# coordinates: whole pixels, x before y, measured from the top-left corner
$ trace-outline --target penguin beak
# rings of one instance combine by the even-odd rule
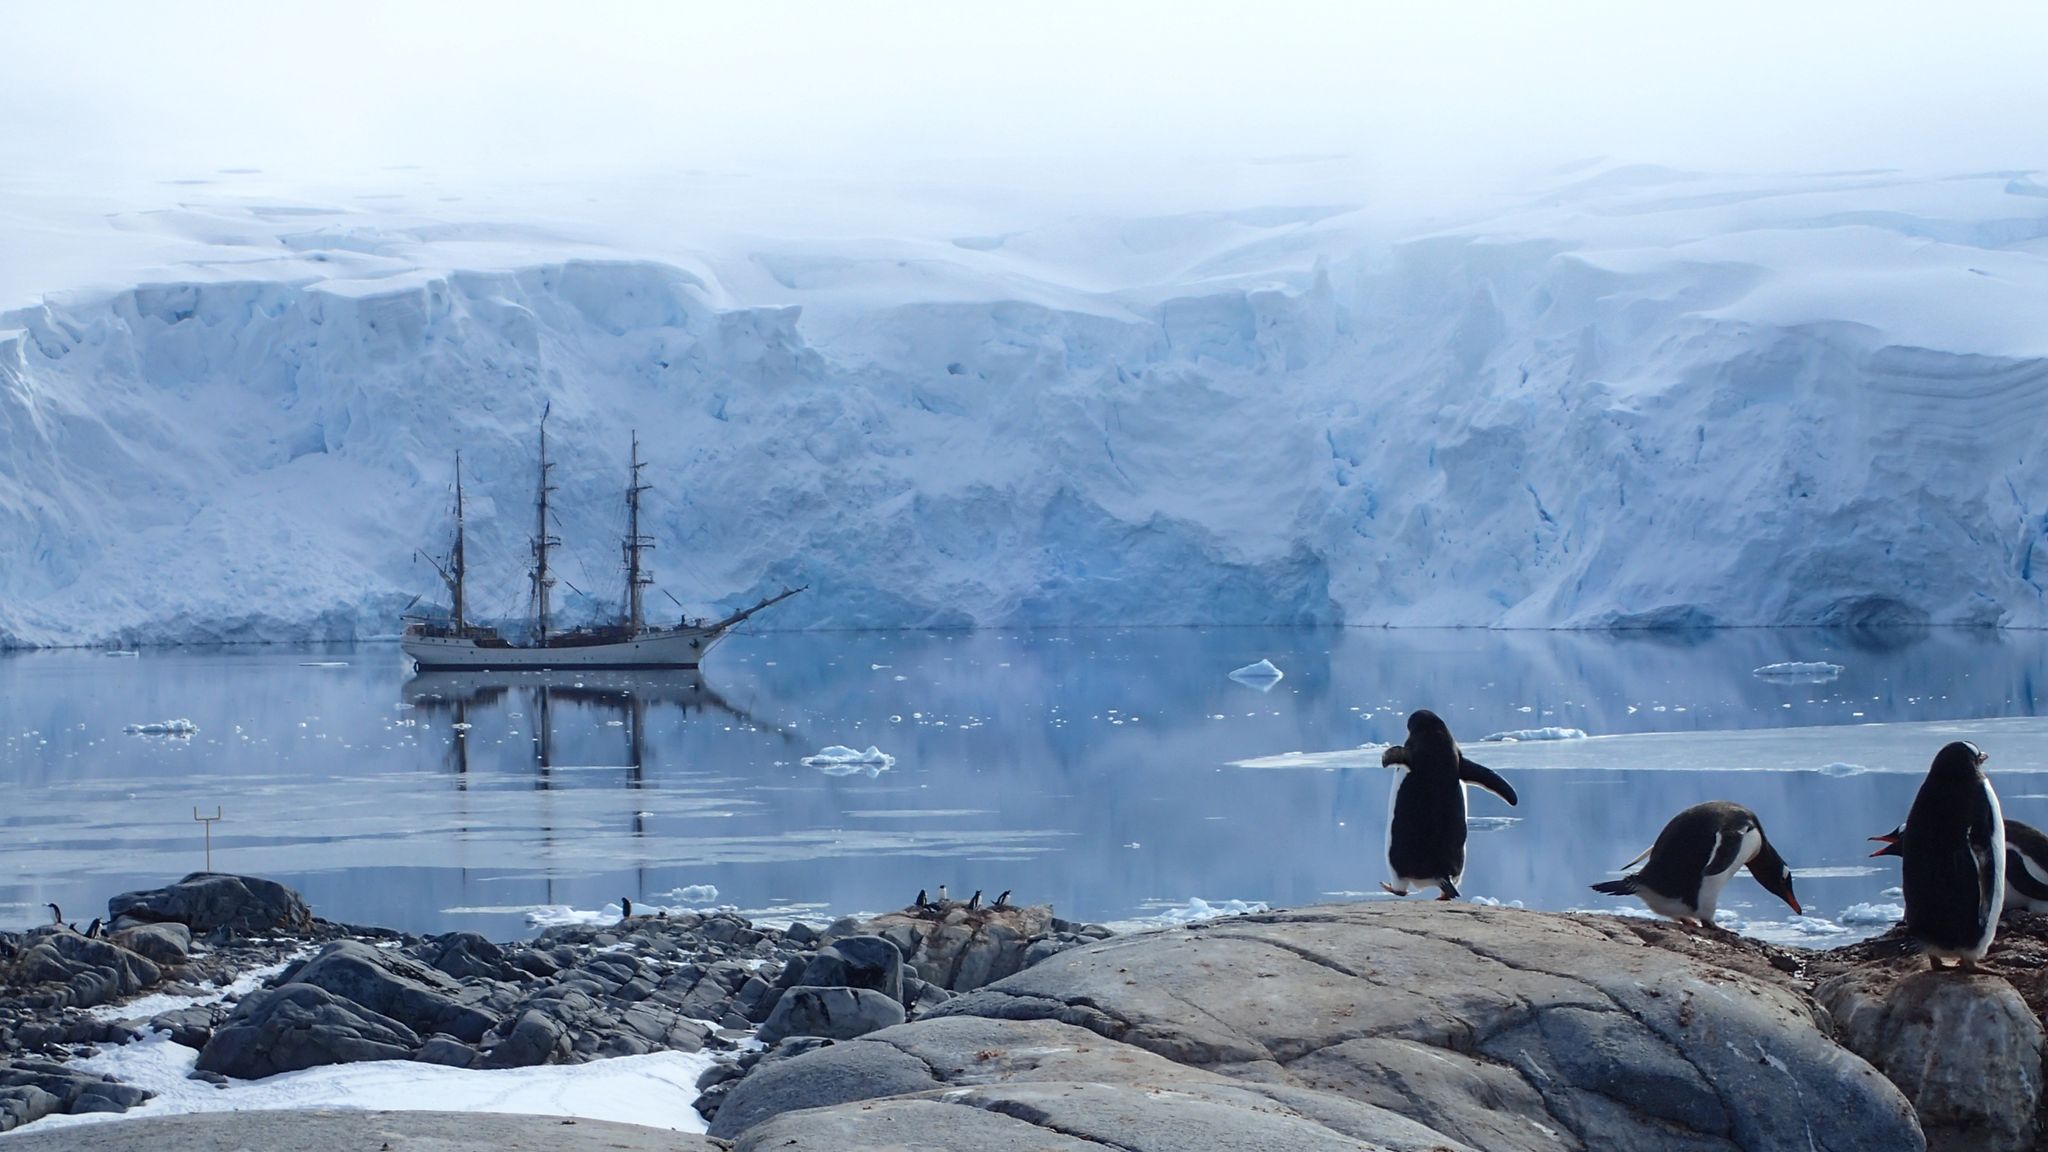
[[[1975,749],[1975,763],[1980,767],[1988,761],[1988,754],[1979,749]]]
[[[1894,835],[1888,833],[1867,838],[1868,840],[1881,843],[1885,846],[1873,852],[1869,856],[1874,857],[1890,854],[1894,851],[1898,838]]]
[[[1797,898],[1789,894],[1784,897],[1786,902],[1796,914],[1803,915],[1803,908]]]

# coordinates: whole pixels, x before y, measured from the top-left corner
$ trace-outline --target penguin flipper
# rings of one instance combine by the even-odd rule
[[[1607,895],[1622,896],[1635,895],[1639,886],[1636,875],[1629,875],[1620,879],[1592,884],[1590,889]]]
[[[1732,871],[1736,866],[1738,856],[1743,846],[1746,836],[1745,832],[1726,833],[1717,833],[1715,847],[1701,875],[1706,876],[1718,875]]]
[[[2015,891],[2033,900],[2048,900],[2048,883],[2034,867],[2028,855],[2009,841],[2007,848],[2006,881]]]
[[[1460,754],[1459,775],[1461,781],[1476,785],[1494,794],[1512,806],[1518,806],[1518,797],[1513,787],[1491,769]]]

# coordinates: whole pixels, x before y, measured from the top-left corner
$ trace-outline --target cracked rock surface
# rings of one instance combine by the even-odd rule
[[[714,1131],[744,1148],[882,1148],[911,1139],[939,1147],[1483,1149],[1492,1152],[1727,1150],[1918,1150],[1926,1146],[1914,1113],[1893,1083],[1832,1039],[1826,1013],[1785,984],[1656,946],[1615,921],[1472,906],[1373,903],[1269,913],[1111,940],[1062,952],[1028,969],[933,1008],[919,1021],[770,1061],[733,1087]]]

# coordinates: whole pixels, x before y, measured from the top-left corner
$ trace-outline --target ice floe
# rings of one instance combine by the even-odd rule
[[[125,726],[124,731],[129,734],[137,735],[190,737],[199,731],[197,724],[188,719],[181,718],[157,722],[132,723]]]
[[[894,765],[896,759],[872,744],[864,751],[841,745],[832,745],[813,755],[802,758],[801,763],[830,775],[841,776],[864,774],[874,778]]]
[[[1543,727],[1496,732],[1482,737],[1482,742],[1515,743],[1546,741],[1581,740],[1588,738],[1588,734],[1582,729],[1571,727],[1548,726]]]
[[[1228,674],[1229,678],[1263,691],[1268,691],[1284,678],[1284,673],[1268,659],[1262,659],[1256,663],[1235,669]]]

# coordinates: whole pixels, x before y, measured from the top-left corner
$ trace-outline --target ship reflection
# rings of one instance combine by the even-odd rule
[[[659,718],[703,716],[779,734],[787,741],[794,736],[722,698],[696,670],[546,670],[542,671],[423,671],[401,685],[402,701],[448,732],[444,760],[459,790],[468,791],[472,778],[473,733],[482,727],[530,739],[529,765],[534,789],[549,793],[574,773],[578,784],[594,783],[614,771],[629,791],[647,787],[650,768],[658,768],[658,754],[650,764],[648,729],[650,712]],[[632,805],[631,830],[636,839],[647,835],[648,813],[638,801]],[[550,803],[542,817],[543,850],[551,856],[556,832]],[[558,745],[566,728],[572,755],[563,760]],[[478,751],[477,755],[502,765],[502,753]],[[553,882],[550,878],[547,899],[554,902]]]

